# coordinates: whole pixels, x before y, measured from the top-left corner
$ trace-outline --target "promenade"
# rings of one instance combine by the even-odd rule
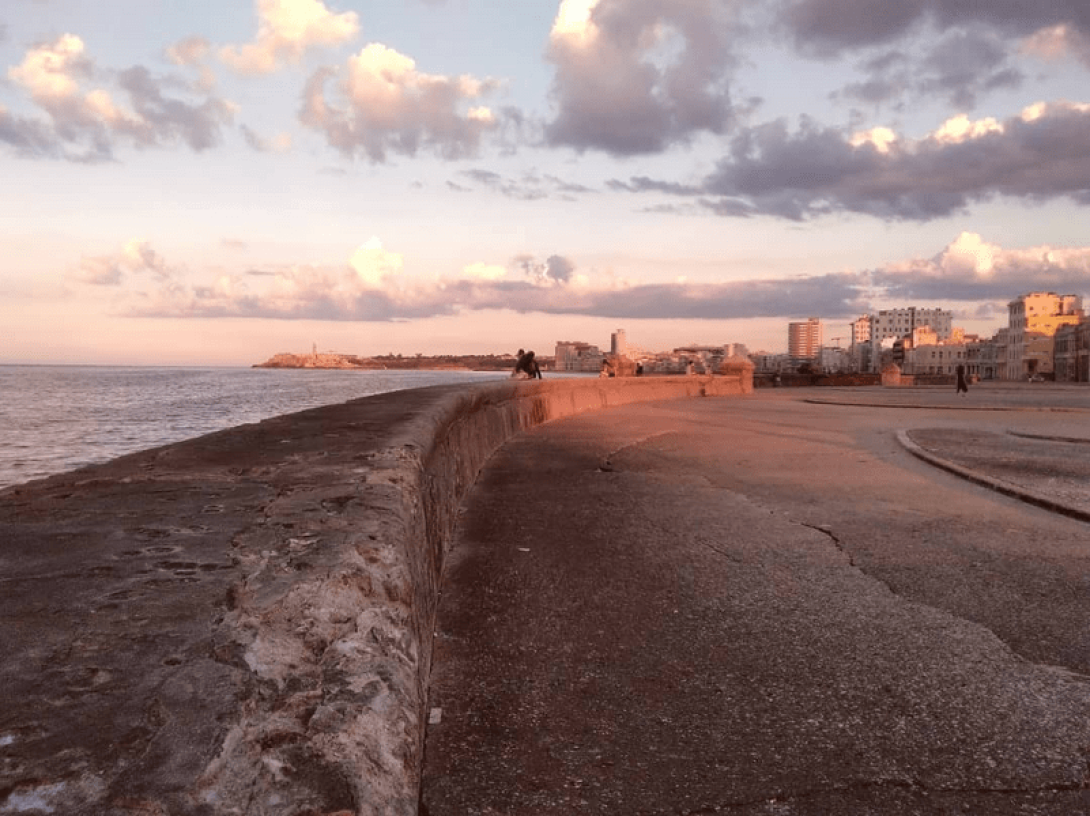
[[[642,403],[553,422],[511,439],[490,461],[464,506],[457,542],[446,566],[435,641],[422,800],[428,816],[587,814],[774,814],[778,816],[944,814],[1090,814],[1090,515],[1090,389],[1056,385],[975,386],[965,398],[948,389],[775,389],[740,398]]]

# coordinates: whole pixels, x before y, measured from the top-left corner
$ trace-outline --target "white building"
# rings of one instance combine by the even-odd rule
[[[889,349],[895,341],[907,336],[911,337],[917,330],[926,328],[933,332],[937,341],[944,341],[950,338],[953,328],[952,324],[953,316],[951,311],[939,309],[922,309],[914,306],[880,311],[870,317],[870,350],[869,371],[879,371],[882,364],[882,348]]]

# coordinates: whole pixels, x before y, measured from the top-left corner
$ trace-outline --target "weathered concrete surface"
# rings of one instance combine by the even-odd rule
[[[551,424],[513,439],[488,464],[470,498],[445,581],[439,617],[430,705],[438,715],[428,731],[423,799],[430,816],[592,814],[773,814],[777,816],[951,814],[1090,814],[1090,527],[961,480],[912,456],[897,440],[897,431],[955,441],[974,431],[1062,436],[1088,414],[1042,411],[1029,398],[996,390],[993,402],[1024,402],[1025,411],[978,411],[917,403],[910,408],[807,404],[799,392],[763,391],[745,399],[640,405]],[[1090,407],[1085,390],[1066,407]]]
[[[550,419],[639,400],[740,392],[750,387],[742,376],[631,380],[564,380],[434,388],[384,395],[246,426],[0,492],[0,690],[0,814],[415,814],[425,698],[439,571],[462,496],[492,451],[512,435]]]

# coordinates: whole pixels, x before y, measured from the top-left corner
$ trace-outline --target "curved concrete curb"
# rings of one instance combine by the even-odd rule
[[[417,809],[434,620],[444,557],[451,543],[461,500],[492,453],[511,436],[547,421],[626,403],[751,393],[751,371],[726,376],[561,379],[436,387],[382,395],[276,418],[0,491],[0,562],[4,567],[0,600],[0,639],[6,651],[0,677],[10,703],[0,715],[0,814],[27,812],[104,816],[191,814],[413,816]]]
[[[855,402],[818,398],[805,398],[804,403],[850,407],[885,408],[931,410],[958,411],[1024,412],[1087,413],[1086,409],[1066,407],[1016,406],[980,405],[948,405],[874,402]]]
[[[1051,441],[1074,444],[1090,444],[1090,438],[1082,437],[1073,437],[1060,435],[1044,434],[1040,434],[1009,430],[1007,433],[1012,436],[1025,439]]]
[[[1048,510],[1086,522],[1090,522],[1090,512],[1083,509],[1062,503],[1036,491],[988,476],[940,457],[922,448],[909,437],[908,431],[901,429],[896,434],[899,443],[914,456],[934,466],[947,471],[967,480],[1000,493]]]

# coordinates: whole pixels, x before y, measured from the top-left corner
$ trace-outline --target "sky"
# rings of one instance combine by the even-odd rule
[[[785,352],[788,321],[820,317],[827,345],[848,345],[850,321],[883,308],[949,308],[958,327],[987,336],[1007,323],[1007,302],[1033,290],[1090,296],[1090,2],[1078,0],[496,0],[4,0],[0,14],[0,363],[179,365],[251,365],[280,352],[483,354],[530,348],[549,356],[560,339],[608,345],[611,332],[623,327],[631,345],[652,352],[689,344],[745,343],[751,351]]]

